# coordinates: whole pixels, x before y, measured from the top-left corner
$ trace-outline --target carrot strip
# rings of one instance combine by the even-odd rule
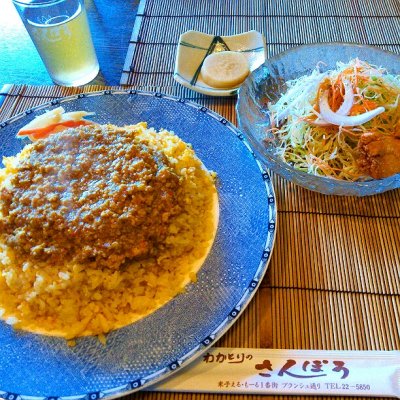
[[[42,128],[27,129],[23,129],[18,132],[16,136],[31,136],[35,139],[39,139],[44,138],[48,136],[52,133],[55,128],[60,126],[65,128],[76,127],[83,125],[88,125],[92,123],[85,120],[74,121],[73,119],[68,121],[64,121],[54,124],[52,124]]]
[[[375,109],[379,106],[373,101],[368,99],[363,98],[361,103],[357,104],[354,104],[350,111],[350,115],[355,115],[367,112]]]

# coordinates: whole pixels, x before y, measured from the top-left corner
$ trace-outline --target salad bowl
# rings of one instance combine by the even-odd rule
[[[277,152],[277,144],[270,132],[272,122],[270,116],[268,104],[276,102],[287,89],[287,82],[309,74],[318,66],[321,72],[335,69],[338,62],[346,63],[355,58],[386,69],[389,74],[400,75],[400,56],[396,54],[375,47],[348,43],[322,43],[295,47],[267,60],[261,66],[251,73],[239,90],[236,108],[239,126],[259,158],[270,169],[287,180],[310,190],[329,195],[365,196],[377,194],[400,187],[400,174],[393,175],[382,179],[370,179],[355,181],[349,181],[311,174],[297,169],[285,161]]]

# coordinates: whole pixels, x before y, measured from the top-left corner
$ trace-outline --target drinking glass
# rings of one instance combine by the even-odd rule
[[[77,86],[85,84],[94,79],[98,73],[99,67],[90,32],[83,0],[13,0],[14,4],[52,79],[57,84],[67,86]]]

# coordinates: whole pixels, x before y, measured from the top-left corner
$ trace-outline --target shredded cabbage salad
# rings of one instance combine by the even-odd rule
[[[375,132],[384,135],[394,135],[395,129],[400,129],[400,76],[389,75],[384,68],[371,65],[356,58],[347,63],[338,62],[336,69],[321,73],[318,65],[311,74],[287,82],[287,90],[275,104],[269,104],[271,126],[267,132],[272,132],[278,143],[277,151],[283,160],[297,169],[311,174],[353,181],[367,178],[357,164],[357,145],[361,136],[368,132]]]

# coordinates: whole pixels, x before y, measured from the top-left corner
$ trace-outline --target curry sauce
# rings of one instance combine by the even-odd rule
[[[53,135],[44,141],[33,143],[29,156],[21,161],[9,187],[3,188],[0,194],[0,206],[3,217],[0,221],[0,229],[4,242],[11,247],[19,260],[33,260],[58,265],[67,261],[88,264],[101,268],[120,268],[125,262],[156,254],[158,244],[165,239],[170,219],[181,210],[177,200],[179,185],[179,178],[172,169],[166,156],[143,141],[137,140],[135,130],[114,129],[107,125],[99,127],[84,127]]]

